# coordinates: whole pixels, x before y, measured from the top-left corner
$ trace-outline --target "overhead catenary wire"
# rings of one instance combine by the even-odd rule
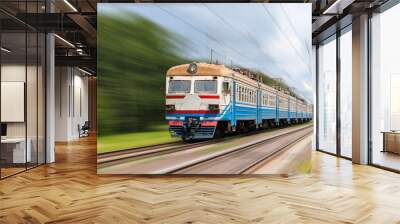
[[[230,27],[234,32],[239,33],[246,38],[249,42],[249,43],[253,43],[255,44],[257,48],[261,49],[262,48],[260,43],[258,42],[256,38],[249,33],[246,34],[240,30],[236,28],[231,24],[227,21],[221,16],[209,7],[208,8],[207,4],[203,3],[204,6],[214,15],[218,18],[226,25]],[[277,65],[277,63],[273,58],[268,55],[263,51],[260,52],[265,56],[265,57],[271,61],[276,65]],[[268,72],[270,76],[273,73],[269,71]],[[278,68],[280,67],[278,66],[277,66]],[[285,73],[287,73],[286,71]]]
[[[263,7],[266,12],[266,13],[272,20],[275,25],[281,33],[289,43],[291,46],[291,47],[296,53],[300,59],[300,60],[306,67],[309,71],[311,73],[312,73],[312,69],[311,69],[309,64],[305,62],[304,63],[303,56],[298,51],[297,49],[292,42],[287,36],[285,32],[283,31],[281,27],[278,23],[275,18],[265,6],[266,5],[262,4]]]
[[[301,40],[299,39],[302,39],[297,31],[297,30],[293,24],[292,21],[289,16],[288,13],[283,5],[284,4],[280,4],[280,8],[281,7],[284,14],[287,20],[288,21],[291,28],[293,30],[300,42],[301,42],[305,41],[304,42],[305,45],[309,56],[311,55],[311,49],[310,49],[308,44],[306,40],[305,39]]]

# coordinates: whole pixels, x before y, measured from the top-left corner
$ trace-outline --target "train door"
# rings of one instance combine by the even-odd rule
[[[231,108],[230,106],[231,113],[231,124],[233,127],[233,129],[235,129],[237,124],[236,115],[236,95],[238,91],[237,88],[238,88],[236,83],[235,80],[232,79],[231,84],[232,82],[231,95]]]
[[[290,125],[291,117],[291,104],[290,95],[288,98],[288,122]]]
[[[235,92],[233,91],[232,90],[232,85],[229,79],[223,79],[221,91],[221,102],[220,102],[223,107],[223,109],[222,107],[224,113],[230,115],[224,118],[226,119],[231,119],[232,102],[232,92]]]
[[[258,88],[256,91],[256,103],[257,113],[257,117],[256,121],[257,125],[261,124],[262,123],[261,114],[261,91],[259,87]]]
[[[280,99],[277,93],[276,94],[276,107],[275,105],[276,117],[275,115],[276,119],[276,124],[279,125],[279,105],[280,105],[279,101]]]
[[[298,101],[296,97],[295,100],[295,112],[294,110],[295,115],[296,123],[298,118],[299,118],[299,116],[298,111],[299,113],[298,105]]]
[[[224,80],[222,83],[221,98],[222,96],[221,103],[221,104],[225,106],[229,106],[231,99],[231,82],[230,84],[229,80]]]

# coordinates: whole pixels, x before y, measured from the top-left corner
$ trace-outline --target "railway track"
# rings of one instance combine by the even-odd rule
[[[166,154],[180,151],[191,148],[203,146],[216,143],[233,138],[238,137],[242,137],[254,134],[254,131],[249,133],[244,133],[237,135],[229,135],[223,138],[219,139],[214,139],[198,142],[187,143],[179,141],[180,142],[174,142],[158,144],[149,146],[139,147],[129,149],[125,149],[116,151],[101,153],[97,154],[97,164],[105,164],[129,159],[142,157],[162,155]],[[264,130],[256,132],[257,134]],[[268,130],[274,130],[273,128]]]
[[[129,149],[106,153],[98,154],[97,161],[98,164],[112,164],[113,162],[117,162],[123,160],[133,159],[135,158],[139,159],[150,157],[163,155],[181,151],[192,148],[197,147],[206,146],[204,145],[213,144],[221,141],[224,139],[215,139],[211,140],[190,143],[178,142],[168,143],[136,148]]]
[[[312,126],[303,128],[266,139],[241,147],[239,147],[220,153],[208,158],[174,169],[169,170],[168,174],[243,174],[250,170],[254,167],[277,154],[284,151],[309,135],[312,131]]]
[[[220,157],[221,153],[226,154],[232,153],[232,150],[236,151],[240,151],[236,145],[228,146],[231,139],[235,141],[240,139],[245,136],[255,136],[252,134],[262,134],[263,131],[260,132],[243,134],[230,136],[219,139],[190,143],[179,142],[169,143],[118,151],[107,153],[98,154],[98,162],[99,168],[107,170],[103,172],[118,173],[147,174],[190,173],[186,172],[189,168],[207,160],[211,160],[215,157]],[[272,142],[279,137],[288,135],[291,133],[311,127],[311,125],[306,125],[308,126],[295,128],[294,130],[279,129],[272,131],[271,136],[265,137],[260,141],[253,138],[251,146],[255,146],[264,143]],[[216,143],[228,144],[226,149],[219,150],[212,152],[215,147],[221,147]],[[239,149],[251,147],[247,144],[246,146]],[[209,173],[214,173],[215,171]]]

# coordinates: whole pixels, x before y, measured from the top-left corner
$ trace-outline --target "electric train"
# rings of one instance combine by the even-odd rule
[[[289,94],[271,87],[254,78],[250,72],[239,69],[231,69],[219,64],[197,63],[193,63],[174,66],[167,71],[166,78],[166,119],[169,125],[169,131],[173,137],[180,137],[184,140],[197,139],[208,139],[218,137],[230,132],[240,132],[252,130],[259,128],[282,126],[310,121],[312,117],[313,106],[302,99],[294,97]]]

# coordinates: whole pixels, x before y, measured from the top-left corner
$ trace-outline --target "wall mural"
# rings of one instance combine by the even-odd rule
[[[98,174],[282,174],[307,173],[310,169],[310,157],[313,126],[313,72],[311,36],[311,4],[215,3],[145,3],[100,3],[98,9]]]

